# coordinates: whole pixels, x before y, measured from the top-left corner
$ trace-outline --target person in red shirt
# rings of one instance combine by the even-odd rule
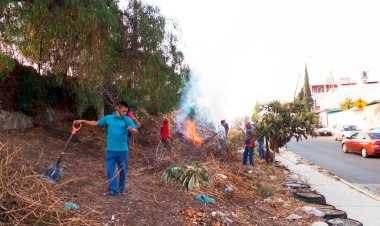
[[[132,110],[130,109],[128,109],[127,116],[131,118],[135,123],[137,126],[138,129],[140,127],[140,123],[139,122],[135,116]]]
[[[164,118],[163,123],[160,129],[161,139],[161,141],[163,144],[164,149],[170,149],[170,142],[169,144],[170,135],[169,122],[168,118]]]

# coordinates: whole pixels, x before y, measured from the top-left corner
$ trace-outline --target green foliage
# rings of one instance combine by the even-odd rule
[[[201,163],[197,163],[193,166],[190,166],[182,164],[176,165],[178,164],[173,164],[165,170],[164,174],[161,177],[161,183],[164,183],[166,186],[170,181],[174,180],[177,180],[182,186],[186,187],[188,191],[192,191],[193,187],[199,188],[200,185],[205,186],[210,186],[211,182],[208,171],[205,169]]]
[[[26,114],[31,116],[35,116],[43,110],[45,106],[45,88],[43,78],[38,75],[35,70],[29,67],[24,69],[22,73],[21,78],[19,85],[17,89],[17,98],[18,96],[17,105],[17,109],[22,112]]]
[[[261,117],[260,112],[260,108],[261,104],[258,102],[256,102],[252,116],[251,115],[251,119],[254,123],[255,122],[259,121]]]
[[[340,103],[340,109],[343,110],[348,110],[352,108],[353,106],[354,108],[354,103],[352,99],[348,97],[346,97],[344,101]]]
[[[237,150],[241,149],[242,145],[243,141],[244,143],[245,133],[242,131],[231,132],[233,131],[229,132],[227,144],[228,146],[227,150]]]
[[[275,144],[275,150],[278,151],[277,148],[283,146],[293,138],[296,138],[297,141],[304,139],[307,139],[307,136],[314,136],[313,130],[317,127],[319,122],[319,118],[317,114],[312,112],[306,111],[303,106],[304,105],[293,103],[281,103],[278,101],[273,101],[266,104],[262,105],[261,110],[263,116],[261,120],[257,121],[255,128],[255,132],[256,132],[258,136],[264,136],[267,140],[271,139]]]
[[[298,94],[295,100],[295,103],[299,104],[303,104],[304,100],[304,88],[302,88]]]
[[[305,64],[305,70],[304,87],[304,98],[303,98],[305,110],[310,112],[313,104],[313,100],[311,96],[310,86],[309,83],[309,79],[308,74],[307,67]]]
[[[73,0],[58,1],[54,0],[43,0],[39,1],[2,1],[0,5],[0,41],[6,46],[15,46],[25,58],[38,65],[38,71],[48,76],[57,75],[64,75],[59,77],[64,87],[75,99],[79,115],[91,106],[100,111],[104,106],[102,96],[105,88],[122,99],[129,99],[133,105],[145,108],[151,113],[170,111],[178,103],[181,89],[183,85],[188,79],[188,67],[184,62],[183,53],[177,49],[177,26],[161,15],[159,9],[136,0],[131,0],[124,11],[118,8],[118,0],[85,0],[81,1]],[[4,53],[14,57],[12,51],[6,48]],[[77,83],[72,86],[66,86],[69,79]]]
[[[14,70],[16,65],[15,60],[8,56],[0,53],[0,83]]]
[[[268,198],[272,196],[276,193],[276,189],[275,188],[267,187],[261,184],[260,183],[257,187],[257,194],[263,199],[264,199]]]

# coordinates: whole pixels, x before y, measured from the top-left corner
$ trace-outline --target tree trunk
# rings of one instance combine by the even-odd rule
[[[43,40],[41,35],[40,39],[39,54],[38,70],[38,74],[41,75],[42,64],[42,60],[43,48],[42,50]]]
[[[272,161],[273,168],[275,165],[275,157],[276,153],[279,153],[279,140],[276,138],[271,137],[269,140],[269,144],[270,150],[274,151],[273,152]]]
[[[102,100],[100,105],[101,106],[97,107],[97,118],[100,119],[104,117],[104,101]]]

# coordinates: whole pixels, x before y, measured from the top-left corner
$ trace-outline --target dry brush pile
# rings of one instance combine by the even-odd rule
[[[90,219],[91,211],[86,209],[78,211],[70,211],[65,209],[65,203],[59,195],[59,190],[61,185],[52,184],[42,179],[40,174],[36,173],[33,166],[27,164],[23,164],[20,158],[21,152],[20,148],[16,147],[12,148],[5,143],[0,143],[0,224],[11,225],[65,225],[94,225],[94,222]]]

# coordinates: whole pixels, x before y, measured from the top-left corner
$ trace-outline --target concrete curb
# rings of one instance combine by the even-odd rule
[[[316,166],[324,170],[322,172],[318,170],[321,173],[323,173],[328,176],[334,177],[334,179],[338,180],[352,188],[377,201],[380,202],[380,197],[376,196],[376,195],[369,192],[353,184],[334,174],[327,170],[322,168],[306,159],[294,153],[289,150],[288,150],[285,149],[280,151],[285,151],[290,153],[296,157],[298,159],[299,159],[303,162],[307,163],[309,165]],[[290,159],[289,161],[291,161]]]

